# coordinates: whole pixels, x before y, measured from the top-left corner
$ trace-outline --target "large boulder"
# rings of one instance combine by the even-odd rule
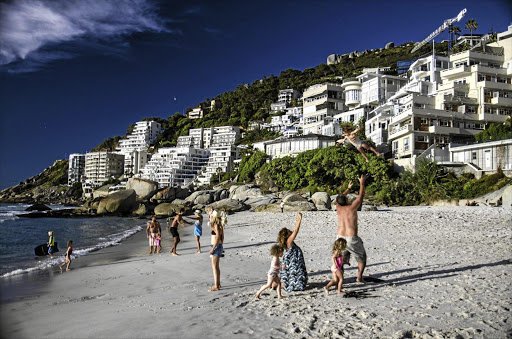
[[[25,209],[25,211],[48,211],[52,209],[44,204],[42,204],[36,203]]]
[[[308,200],[306,199],[300,195],[294,193],[290,193],[283,198],[283,202],[287,203],[288,202],[305,202]]]
[[[249,184],[247,185],[242,185],[237,187],[232,190],[230,188],[230,198],[233,199],[243,200],[250,197],[260,197],[264,196],[259,186]]]
[[[146,200],[152,197],[158,190],[158,183],[153,181],[148,180],[139,178],[131,178],[127,180],[126,189],[131,189],[135,190],[138,199],[142,200]]]
[[[209,191],[196,191],[186,198],[185,197],[185,201],[191,202],[195,204],[200,204],[205,205],[213,202],[214,198],[213,194]]]
[[[186,199],[189,195],[193,193],[193,189],[188,186],[185,187],[168,187],[160,191],[153,195],[151,199],[152,201],[163,202],[170,202],[176,199]]]
[[[179,205],[172,203],[162,203],[157,205],[154,209],[154,213],[157,217],[161,217],[172,216],[178,213],[180,209],[185,207],[183,205]]]
[[[134,215],[139,216],[144,216],[148,214],[148,210],[145,204],[139,204],[139,208],[133,212]]]
[[[229,198],[229,190],[227,189],[219,189],[212,192],[213,198],[213,202],[218,201]]]
[[[330,209],[331,207],[331,197],[325,192],[317,192],[312,195],[311,199],[315,205],[317,209],[318,210],[325,211]]]
[[[129,189],[125,190],[122,190],[115,192],[104,198],[100,202],[98,206],[97,213],[100,214],[120,214],[124,215],[129,214],[138,208],[138,204],[136,200],[136,195],[135,190]]]
[[[247,210],[249,207],[245,204],[239,200],[235,199],[225,199],[218,201],[211,204],[207,207],[213,206],[216,210],[219,209],[225,209],[230,212],[237,212]]]
[[[247,199],[243,201],[243,203],[249,206],[250,206],[251,210],[255,210],[258,206],[273,204],[277,201],[275,197],[271,196],[265,196],[263,197],[257,197],[247,198]]]

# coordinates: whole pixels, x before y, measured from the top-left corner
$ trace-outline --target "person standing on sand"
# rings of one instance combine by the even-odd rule
[[[185,211],[184,208],[181,208],[178,214],[175,216],[169,229],[173,237],[173,245],[169,253],[170,253],[174,256],[179,256],[176,251],[178,243],[180,242],[180,239],[178,231],[178,224],[185,228],[185,223],[183,219],[183,215]]]
[[[343,129],[344,138],[342,139],[337,140],[335,144],[337,146],[344,143],[347,140],[362,154],[366,161],[366,162],[370,162],[363,150],[363,148],[369,150],[370,150],[376,154],[376,156],[380,157],[380,153],[377,151],[372,147],[361,141],[356,135],[356,134],[360,129],[359,125],[354,131],[350,131],[350,129],[346,128]]]
[[[285,205],[283,201],[280,203],[281,212],[284,213],[284,205]]]
[[[351,254],[353,255],[358,263],[358,275],[356,281],[360,283],[364,283],[363,274],[366,264],[366,260],[367,258],[362,239],[358,237],[358,221],[357,210],[362,203],[365,191],[365,187],[364,186],[366,178],[363,174],[359,179],[360,185],[360,192],[356,199],[350,204],[345,194],[348,190],[336,197],[336,210],[338,221],[337,239],[342,238],[346,240],[347,246],[343,254],[343,264],[349,264]]]
[[[214,279],[214,285],[208,291],[216,291],[221,288],[220,277],[220,259],[223,255],[224,250],[223,247],[224,236],[224,232],[221,219],[219,216],[214,216],[211,225],[211,238],[212,246],[210,252],[213,273]]]
[[[157,246],[155,242],[158,233],[161,233],[161,227],[159,222],[157,221],[155,216],[153,216],[150,222],[148,222],[146,230],[146,234],[148,239],[149,239],[149,247],[150,249],[149,254],[157,253]]]
[[[301,291],[305,290],[308,279],[307,271],[302,250],[296,245],[294,241],[299,231],[303,214],[299,212],[296,221],[294,231],[292,231],[287,228],[282,228],[278,235],[278,244],[285,249],[283,260],[284,267],[281,272],[281,279],[283,286],[286,291]]]
[[[67,271],[71,270],[70,269],[71,257],[73,249],[72,250],[73,245],[73,241],[71,240],[69,240],[67,244],[67,250],[65,256],[65,262],[60,265],[59,266],[61,274],[63,266],[67,265],[66,270]]]

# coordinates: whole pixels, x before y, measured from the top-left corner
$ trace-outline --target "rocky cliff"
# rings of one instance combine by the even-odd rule
[[[80,185],[69,187],[67,185],[68,160],[57,160],[53,165],[47,168],[41,173],[35,176],[31,177],[16,185],[0,191],[0,202],[5,203],[49,203],[71,205],[77,205],[81,203],[81,195],[82,191]]]

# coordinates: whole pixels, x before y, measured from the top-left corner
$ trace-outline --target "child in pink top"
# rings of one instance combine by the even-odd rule
[[[329,287],[335,284],[338,284],[338,294],[345,294],[342,290],[343,278],[343,252],[346,248],[347,244],[346,240],[342,238],[338,238],[333,245],[332,252],[333,253],[332,260],[331,272],[333,273],[333,279],[323,288],[327,297],[329,288]]]

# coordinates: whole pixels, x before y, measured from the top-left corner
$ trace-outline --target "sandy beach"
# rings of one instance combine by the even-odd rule
[[[197,255],[192,225],[180,230],[183,241],[178,246],[179,258],[169,255],[171,236],[164,230],[163,250],[161,254],[149,255],[145,232],[139,232],[122,243],[74,260],[70,272],[60,273],[58,267],[46,272],[15,277],[1,280],[2,292],[1,323],[2,338],[212,338],[217,336],[227,338],[295,338],[343,337],[374,338],[510,338],[512,334],[512,240],[512,210],[505,208],[477,207],[399,207],[359,213],[359,236],[363,239],[368,256],[368,265],[364,275],[377,282],[360,285],[355,283],[356,269],[355,261],[345,272],[346,297],[338,296],[334,290],[326,297],[321,289],[330,279],[330,249],[336,236],[336,212],[305,212],[301,230],[295,243],[303,249],[309,276],[308,290],[300,292],[283,293],[286,299],[278,300],[275,291],[265,291],[260,300],[253,299],[257,289],[265,282],[270,260],[269,250],[282,226],[293,229],[296,213],[264,213],[244,212],[231,215],[225,234],[225,256],[220,262],[222,290],[215,292],[207,292],[213,281],[209,254],[209,236],[202,236],[203,253]]]

